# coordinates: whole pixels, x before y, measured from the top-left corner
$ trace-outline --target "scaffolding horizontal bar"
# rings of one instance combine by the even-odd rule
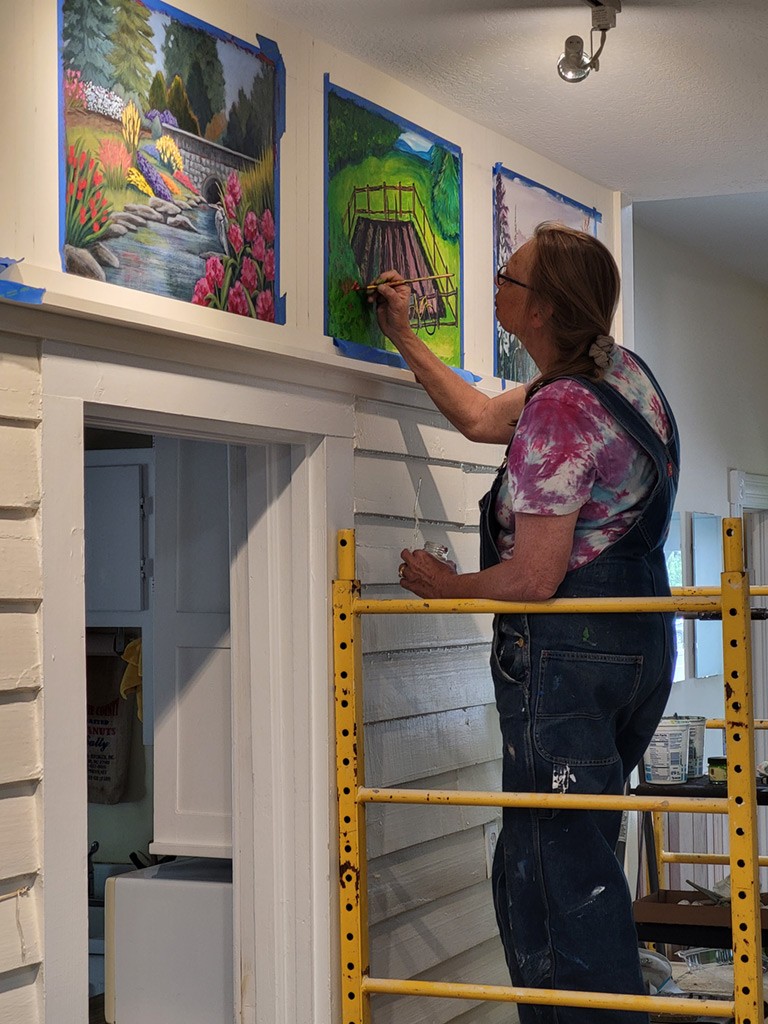
[[[581,613],[639,613],[688,611],[695,612],[721,612],[721,601],[719,597],[680,596],[676,597],[577,598],[563,598],[537,602],[508,602],[466,598],[456,599],[370,599],[352,598],[352,610],[354,614],[465,614],[469,613],[486,614],[558,614]]]
[[[363,994],[392,994],[547,1005],[571,1006],[592,1009],[616,1009],[651,1012],[655,1014],[679,1014],[693,1017],[708,1016],[728,1018],[733,1016],[735,1005],[734,1000],[693,999],[595,992],[591,993],[568,990],[550,990],[477,984],[370,978],[362,979]]]
[[[724,719],[708,719],[706,722],[706,728],[711,729],[724,729],[726,724]],[[768,729],[768,720],[760,719],[755,719],[751,724],[754,729],[763,730]]]
[[[660,853],[662,863],[701,864],[730,864],[730,859],[728,854],[714,854],[662,851]],[[758,857],[759,867],[768,867],[768,856],[762,856]]]
[[[521,793],[448,790],[419,790],[413,789],[360,787],[357,791],[357,803],[382,803],[424,805],[439,805],[452,804],[464,806],[473,806],[602,810],[659,811],[670,812],[728,814],[727,796],[716,798],[652,796],[620,796],[597,794]]]

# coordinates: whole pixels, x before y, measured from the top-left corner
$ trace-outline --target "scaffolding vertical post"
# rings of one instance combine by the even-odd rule
[[[337,537],[338,576],[333,585],[333,620],[337,785],[339,824],[339,878],[341,953],[341,1024],[370,1024],[370,998],[362,989],[363,977],[369,973],[365,821],[365,805],[357,800],[358,788],[364,784],[362,687],[360,617],[353,612],[354,599],[360,588],[356,576],[354,530],[341,530]]]
[[[726,518],[723,522],[724,571],[721,576],[725,704],[725,726],[728,775],[732,926],[734,959],[735,1024],[763,1024],[762,952],[758,863],[754,713],[751,677],[751,618],[749,600],[749,583],[744,564],[741,518]]]

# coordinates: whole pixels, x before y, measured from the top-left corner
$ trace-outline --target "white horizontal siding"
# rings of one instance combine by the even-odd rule
[[[39,963],[42,957],[38,907],[39,887],[33,878],[14,879],[10,885],[6,883],[0,886],[0,974]]]
[[[406,457],[392,458],[360,453],[355,456],[355,514],[371,514],[462,525],[477,525],[478,500],[492,483],[493,473],[486,471],[471,471],[466,465],[444,464],[431,464],[423,460]]]
[[[475,806],[370,804],[367,813],[367,846],[369,858],[379,857],[424,842],[477,826],[495,819],[498,814],[498,809]],[[404,789],[443,789],[489,791],[499,791],[501,781],[501,759],[464,769],[454,770],[430,778],[403,784]]]
[[[11,702],[0,701],[0,736],[4,738],[0,744],[0,785],[40,779],[42,767],[42,759],[39,741],[40,733],[40,712],[38,700],[15,700]]]
[[[363,650],[367,653],[406,650],[448,648],[489,642],[492,634],[492,619],[490,615],[463,614],[450,615],[438,614],[391,615],[385,614],[363,616],[362,625]],[[411,597],[399,585],[386,588],[362,588],[365,599],[386,599]]]
[[[364,720],[368,723],[489,704],[495,698],[489,671],[487,645],[474,645],[461,648],[389,652],[365,655],[363,661],[364,697]]]
[[[3,840],[0,844],[0,880],[6,880],[36,873],[40,866],[37,804],[34,784],[0,788],[0,836]]]
[[[435,900],[425,907],[406,912],[393,919],[374,926],[370,929],[371,945],[371,975],[375,977],[411,978],[497,935],[497,929],[489,881],[484,879],[481,883]]]
[[[458,433],[436,409],[417,408],[411,405],[393,404],[359,398],[355,411],[356,434],[355,445],[358,450],[392,454],[400,456],[418,456],[435,461],[467,462],[471,464],[496,466],[503,456],[503,446],[476,443],[468,440]]]
[[[39,529],[36,515],[22,517],[0,516],[0,564],[4,567],[0,581],[0,601],[21,601],[38,600],[40,596],[41,578]]]
[[[374,517],[362,517],[356,527],[356,547],[358,574],[367,586],[397,584],[397,568],[401,560],[400,553],[404,548],[413,549],[420,547],[428,540],[448,546],[450,559],[455,562],[459,571],[473,571],[478,567],[479,547],[479,536],[476,526],[460,528],[420,522],[416,525],[399,520],[391,520]]]
[[[367,813],[367,848],[369,858],[379,857],[424,842],[477,826],[496,819],[498,809],[475,806],[370,804]],[[453,770],[440,775],[403,784],[403,789],[443,789],[489,791],[499,791],[501,781],[501,759],[463,769]]]
[[[497,715],[494,706],[484,705],[479,707],[468,708],[372,724],[365,728],[365,766],[367,784],[374,786],[393,786],[445,772],[457,768],[468,768],[480,763],[491,761],[499,755],[500,745]]]
[[[7,691],[39,688],[41,681],[40,642],[39,613],[33,609],[20,610],[9,606],[0,606],[0,694]]]
[[[41,685],[40,632],[41,571],[39,526],[41,385],[38,344],[0,331],[0,503],[0,562],[4,568],[0,585],[0,811],[0,1024],[37,1024],[41,1019],[42,995],[41,980],[36,966],[42,961],[42,892],[38,878],[41,862],[39,815],[42,763],[40,698],[36,695]]]
[[[465,886],[478,884],[486,880],[486,862],[482,827],[474,828],[409,847],[385,857],[372,860],[369,865],[368,882],[368,910],[370,923],[375,924],[409,910],[424,906]]]
[[[519,1018],[515,1004],[469,1001],[428,997],[402,997],[382,996],[373,998],[373,1024],[445,1024],[450,1021],[454,1024],[515,1024]],[[419,975],[417,980],[506,985],[510,983],[499,937],[495,935],[471,950],[466,950]],[[490,893],[479,893],[480,900],[490,899]]]
[[[39,463],[39,429],[38,425],[17,421],[0,421],[0,464],[3,468],[0,478],[0,508],[7,509],[33,510],[39,506],[40,496]]]
[[[501,774],[499,728],[488,664],[491,617],[472,615],[368,615],[362,620],[366,784],[421,789],[499,790]],[[497,808],[431,806],[369,805],[367,813],[368,889],[371,930],[371,969],[373,976],[438,978],[508,983],[487,877],[483,824],[500,819]],[[401,549],[421,547],[426,539],[447,545],[460,571],[476,571],[478,564],[478,502],[490,485],[503,448],[475,445],[458,435],[436,410],[362,400],[356,407],[355,506],[357,569],[365,598],[407,598],[396,579]],[[479,1004],[452,1000],[376,997],[372,1000],[373,1024],[444,1024],[476,1011],[478,1021],[516,1020],[515,1010],[503,1017]]]
[[[39,979],[39,971],[36,966],[0,976],[0,1024],[39,1024],[42,1020],[40,986],[36,983]]]
[[[39,343],[0,330],[0,417],[9,419],[39,421],[41,410],[41,384],[39,350]]]

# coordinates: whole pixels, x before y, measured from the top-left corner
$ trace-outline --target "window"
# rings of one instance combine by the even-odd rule
[[[664,547],[666,565],[671,587],[683,587],[683,546],[681,538],[681,520],[680,513],[676,512],[672,516],[668,537]],[[679,614],[675,619],[677,653],[673,677],[673,681],[677,682],[686,678],[685,663],[685,622]]]
[[[712,514],[675,512],[672,517],[669,533],[664,549],[667,568],[671,586],[719,586],[722,561],[721,517]],[[677,616],[675,622],[677,645],[677,656],[673,678],[675,682],[688,678],[701,678],[722,673],[722,635],[720,621],[693,621]]]

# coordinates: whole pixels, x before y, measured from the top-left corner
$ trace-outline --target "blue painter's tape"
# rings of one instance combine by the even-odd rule
[[[0,280],[0,299],[9,300],[29,304],[41,304],[46,289],[32,287],[16,282]]]
[[[9,267],[17,264],[23,261],[4,257],[0,257],[0,274],[4,272]]]
[[[555,199],[577,209],[594,219],[595,225],[602,222],[602,215],[595,207],[591,208],[543,184],[511,170],[499,162],[493,166],[493,175],[500,174],[510,180],[517,181],[531,188],[542,190]]]
[[[362,361],[376,363],[399,368],[408,369],[407,364],[399,353],[372,347],[357,343],[334,338],[333,342],[342,354]],[[451,367],[449,368],[460,377],[470,383],[478,383],[482,378],[463,368]]]
[[[285,99],[286,91],[285,87],[286,79],[286,68],[281,54],[276,42],[257,33],[257,39],[263,56],[274,65],[276,90],[275,101],[275,125],[276,139],[280,139],[285,132],[286,124]]]
[[[275,310],[275,324],[285,325],[286,321],[286,294],[284,293],[280,296],[275,296],[274,302]]]

